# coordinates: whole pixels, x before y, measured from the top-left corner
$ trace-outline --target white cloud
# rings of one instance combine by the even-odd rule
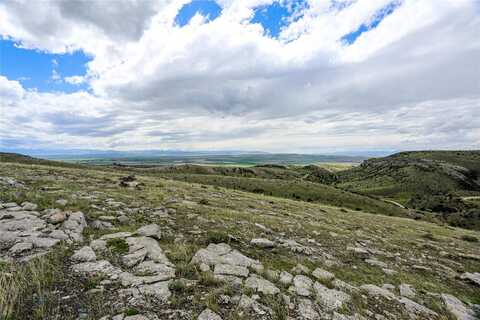
[[[261,149],[275,151],[319,151],[338,148],[371,148],[480,147],[479,123],[474,114],[480,109],[479,57],[480,53],[480,12],[478,2],[463,0],[406,0],[374,29],[364,33],[350,46],[342,43],[341,38],[372,19],[391,0],[353,1],[351,5],[334,7],[327,1],[310,1],[302,17],[285,28],[278,40],[265,36],[261,25],[248,23],[256,6],[268,4],[273,0],[218,0],[224,10],[216,20],[207,23],[199,14],[189,24],[181,28],[173,23],[177,12],[187,1],[125,1],[113,8],[101,1],[75,2],[53,0],[39,2],[9,1],[0,4],[0,35],[21,41],[23,46],[54,52],[63,52],[80,49],[92,55],[86,76],[64,77],[66,83],[90,85],[91,92],[47,94],[24,90],[20,83],[0,77],[0,107],[6,119],[0,135],[13,143],[28,142],[28,136],[44,143],[80,147],[90,143],[99,148],[132,148]],[[9,115],[12,108],[20,112]],[[21,128],[13,134],[12,127]]]

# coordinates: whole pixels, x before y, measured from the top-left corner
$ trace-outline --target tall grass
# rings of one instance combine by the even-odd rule
[[[0,320],[6,320],[23,319],[27,318],[34,319],[46,319],[50,313],[57,309],[57,303],[51,303],[56,300],[53,295],[55,284],[62,281],[62,275],[61,266],[58,254],[35,258],[26,263],[13,262],[0,265]]]

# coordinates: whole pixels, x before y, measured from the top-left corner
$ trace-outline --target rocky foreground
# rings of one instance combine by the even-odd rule
[[[125,179],[117,173],[2,164],[0,215],[0,272],[4,282],[16,277],[22,267],[59,252],[63,254],[54,277],[69,279],[61,284],[52,279],[45,290],[35,290],[32,299],[13,301],[4,297],[9,294],[8,288],[0,289],[0,318],[15,319],[99,319],[108,320],[179,319],[217,320],[224,319],[377,319],[478,319],[480,296],[480,258],[478,233],[390,217],[381,217],[353,211],[169,181],[146,177]],[[45,312],[38,316],[39,305]]]

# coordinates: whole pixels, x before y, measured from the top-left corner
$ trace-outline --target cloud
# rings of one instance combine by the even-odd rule
[[[41,2],[7,1],[0,5],[0,35],[20,41],[25,47],[55,52],[82,50],[92,55],[86,76],[64,77],[66,83],[88,85],[89,90],[72,93],[41,93],[25,90],[20,83],[0,76],[0,107],[4,118],[0,136],[12,141],[42,141],[46,144],[83,147],[92,142],[96,148],[140,149],[145,148],[243,149],[314,152],[339,148],[447,148],[480,147],[480,125],[475,114],[480,108],[479,56],[480,52],[480,12],[478,2],[465,0],[423,1],[403,0],[374,27],[363,33],[351,45],[342,41],[342,37],[377,18],[391,0],[353,1],[311,1],[298,17],[283,29],[277,39],[267,37],[261,25],[249,23],[256,7],[272,4],[273,0],[217,0],[223,9],[219,17],[208,23],[199,16],[182,28],[174,23],[178,11],[187,1],[124,1],[118,6],[107,6],[103,1],[71,1],[51,0]]]

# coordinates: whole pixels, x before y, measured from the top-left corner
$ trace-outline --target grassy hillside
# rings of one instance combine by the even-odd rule
[[[138,187],[123,187],[118,183],[127,173],[121,170],[61,167],[58,163],[35,165],[18,163],[0,162],[0,176],[21,182],[21,187],[0,184],[0,202],[9,204],[1,207],[0,227],[10,228],[9,221],[23,212],[11,207],[11,201],[20,204],[27,200],[39,207],[29,215],[29,221],[49,221],[48,209],[54,208],[67,213],[82,211],[86,218],[82,242],[61,242],[50,248],[47,254],[29,258],[28,262],[19,263],[18,259],[44,249],[35,247],[12,257],[10,244],[1,242],[0,257],[7,256],[14,260],[0,260],[0,318],[44,320],[57,319],[110,319],[117,314],[145,316],[149,319],[172,319],[195,320],[206,307],[220,315],[222,319],[268,320],[305,319],[305,308],[312,319],[356,319],[411,319],[411,311],[401,302],[400,287],[407,285],[415,291],[409,300],[436,313],[420,313],[414,317],[419,320],[436,320],[453,319],[441,294],[454,295],[469,311],[473,304],[480,304],[480,291],[475,283],[461,278],[461,274],[477,272],[480,267],[479,232],[443,226],[416,220],[372,214],[366,210],[356,211],[320,204],[269,196],[214,186],[164,179],[152,174],[137,174]],[[171,263],[174,273],[157,283],[167,284],[158,294],[170,294],[165,300],[157,300],[149,290],[147,297],[130,298],[128,291],[138,292],[137,288],[101,271],[84,273],[72,271],[79,261],[73,258],[79,249],[88,246],[95,250],[96,260],[86,263],[90,267],[110,265],[125,273],[146,279],[150,274],[122,262],[131,248],[120,236],[106,241],[106,248],[100,247],[101,237],[120,232],[130,232],[131,237],[138,238],[137,229],[155,223],[160,229],[159,236],[149,237]],[[278,294],[267,294],[247,286],[247,277],[236,277],[236,285],[217,277],[213,266],[205,272],[191,258],[211,243],[228,243],[237,253],[258,261],[264,268],[236,268],[248,273],[248,277],[260,277],[278,289]],[[325,306],[325,295],[310,292],[300,295],[294,283],[284,284],[278,277],[279,272],[288,272],[299,279],[308,279],[325,290],[349,297],[332,309]],[[263,248],[250,243],[253,238],[268,238],[274,243],[272,248]],[[50,237],[52,229],[61,232],[61,224],[50,225],[37,231]],[[375,295],[363,285],[386,286],[382,295]],[[335,197],[338,190],[320,185],[326,198]],[[318,268],[328,271],[327,278],[317,279],[312,271]],[[245,307],[245,297],[255,300],[255,314]],[[247,180],[260,184],[261,179],[221,177],[230,181]],[[206,175],[198,179],[218,179],[218,176]],[[285,184],[282,189],[297,188],[294,184]],[[162,267],[146,257],[144,262]],[[284,180],[270,180],[276,183],[290,183]],[[316,188],[317,184],[307,184],[309,188]],[[68,201],[59,206],[59,199]]]
[[[292,180],[266,179],[211,175],[187,174],[178,174],[176,175],[166,175],[165,177],[177,180],[216,186],[237,190],[241,190],[256,193],[285,198],[348,208],[353,210],[364,211],[388,215],[402,216],[406,216],[407,212],[399,207],[379,200],[349,192],[329,186],[300,180]]]
[[[392,199],[408,207],[420,210],[420,214],[425,211],[438,213],[439,218],[454,225],[471,228],[480,228],[480,208],[475,201],[463,201],[467,197],[474,197],[480,195],[480,151],[423,151],[421,152],[405,152],[382,158],[372,159],[363,162],[360,166],[347,170],[338,172],[336,186],[346,190]]]

